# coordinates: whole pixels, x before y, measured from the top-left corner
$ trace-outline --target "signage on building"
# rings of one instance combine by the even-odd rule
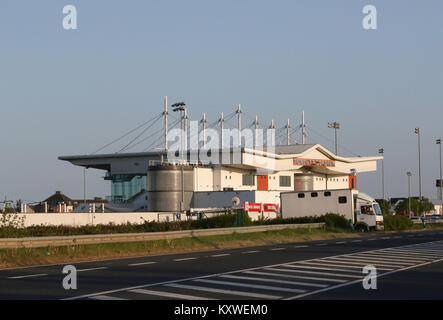
[[[266,212],[277,212],[279,210],[279,206],[278,204],[274,204],[266,203],[264,204],[263,205],[263,211]]]
[[[297,166],[303,166],[322,167],[335,167],[335,162],[334,160],[316,159],[310,159],[294,158],[293,160],[293,164]]]
[[[245,202],[244,205],[244,209],[245,211],[254,212],[261,212],[261,203],[255,203]]]

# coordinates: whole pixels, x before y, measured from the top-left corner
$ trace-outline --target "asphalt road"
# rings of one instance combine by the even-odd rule
[[[0,299],[51,299],[116,300],[124,299],[139,300],[185,299],[190,300],[210,299],[233,300],[269,299],[273,300],[318,299],[443,299],[442,281],[443,275],[443,231],[430,230],[416,233],[370,234],[361,238],[339,239],[209,251],[79,263],[74,264],[77,270],[77,289],[67,290],[63,288],[63,265],[42,266],[4,270],[0,270]],[[376,289],[364,289],[362,280],[368,275],[361,271],[367,265],[375,265],[377,278],[369,281]]]

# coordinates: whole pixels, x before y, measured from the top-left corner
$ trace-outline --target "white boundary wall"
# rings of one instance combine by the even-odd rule
[[[172,221],[176,218],[174,214],[170,213],[144,212],[123,212],[121,213],[28,213],[24,214],[20,213],[16,214],[20,218],[25,217],[24,226],[26,227],[34,225],[71,226],[75,227],[89,225],[107,224],[112,223],[116,225],[129,223],[134,224],[141,224],[147,221],[168,221],[166,220]],[[187,218],[182,216],[182,220]]]
[[[182,214],[162,212],[130,212],[108,213],[103,213],[16,213],[17,217],[20,218],[24,217],[24,227],[45,225],[46,226],[68,226],[77,227],[89,225],[106,225],[111,223],[117,225],[130,223],[131,224],[142,224],[146,221],[169,222],[181,220],[183,221],[188,219],[187,215]],[[252,220],[258,220],[259,218],[272,219],[276,218],[276,213],[269,213],[249,212],[249,215]],[[205,213],[206,218],[219,215],[223,213]],[[193,215],[192,218],[194,220],[198,219],[198,215]]]

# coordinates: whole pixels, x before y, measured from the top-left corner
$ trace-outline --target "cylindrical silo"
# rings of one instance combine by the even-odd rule
[[[193,166],[177,164],[179,165],[161,164],[163,165],[150,166],[147,175],[147,194],[148,198],[147,203],[148,211],[159,212],[177,212],[181,210],[190,210],[193,196],[194,185]],[[182,196],[183,198],[183,206],[181,209]],[[183,176],[183,185],[182,182],[182,174]]]

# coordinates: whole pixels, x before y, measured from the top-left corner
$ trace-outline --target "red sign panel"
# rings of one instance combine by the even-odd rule
[[[253,203],[245,202],[244,205],[244,209],[245,211],[256,212],[260,212],[261,210],[261,203]]]
[[[267,203],[269,204],[263,204],[263,211],[266,212],[277,212],[279,209],[279,205],[277,204],[271,204]]]

